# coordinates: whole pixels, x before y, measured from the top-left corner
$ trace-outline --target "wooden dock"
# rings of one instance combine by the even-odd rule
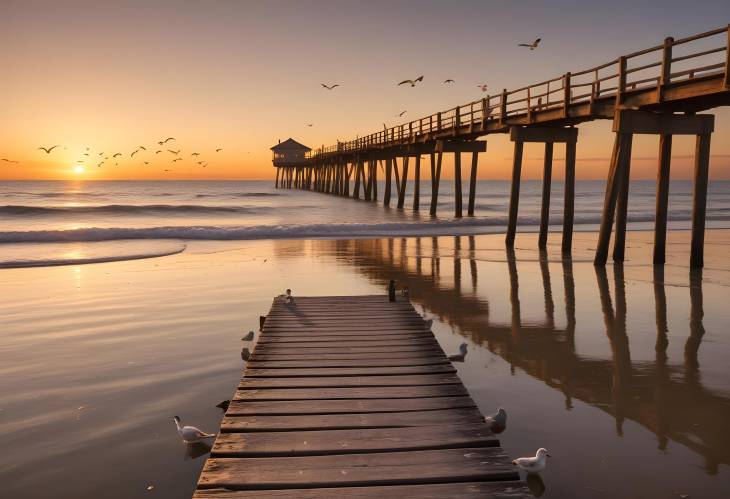
[[[431,498],[519,498],[532,496],[495,437],[430,330],[405,297],[390,303],[387,296],[347,296],[339,297],[297,297],[292,303],[274,302],[238,388],[222,422],[221,429],[199,479],[195,499],[211,497],[253,499],[291,498],[308,499],[408,497]]]

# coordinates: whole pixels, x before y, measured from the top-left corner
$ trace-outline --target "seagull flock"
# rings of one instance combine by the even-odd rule
[[[83,158],[76,160],[75,163],[82,165],[90,165],[97,161],[96,167],[100,168],[108,162],[114,161],[114,166],[118,166],[120,161],[124,159],[124,153],[120,152],[115,152],[112,154],[108,154],[103,151],[96,153],[95,158],[92,162],[90,147],[85,147],[85,152],[82,153]],[[171,149],[158,149],[153,152],[155,156],[164,152],[168,152],[174,156],[170,163],[174,164],[184,159],[180,156],[183,152],[181,148]],[[200,152],[190,152],[188,157],[196,165],[205,169],[208,165],[208,161],[203,159]],[[134,159],[136,155],[148,152],[148,148],[143,145],[139,145],[128,156],[129,160]],[[52,152],[62,145],[56,144],[51,146],[41,146],[36,149],[48,155],[52,154]],[[161,147],[170,142],[176,142],[175,137],[168,137],[162,140],[156,141],[157,145]],[[20,161],[0,157],[0,161],[11,164],[19,164]],[[151,157],[145,158],[139,158],[142,165],[150,165],[150,160],[156,159]],[[224,149],[220,147],[215,149],[215,153],[220,153]],[[167,167],[164,172],[173,171]]]
[[[423,82],[425,76],[421,75],[412,79],[406,79],[401,81],[396,85],[399,86],[405,85],[412,88]],[[531,43],[520,43],[516,45],[519,47],[529,48],[530,52],[536,50],[541,42],[541,38],[537,38]],[[341,85],[337,83],[331,84],[321,83],[320,86],[329,91],[333,90]],[[488,85],[482,83],[476,86],[483,92],[488,92]],[[443,84],[448,85],[455,84],[455,80],[450,78],[443,81]],[[403,111],[395,117],[402,117],[407,111]],[[307,123],[306,127],[312,127],[312,123]]]

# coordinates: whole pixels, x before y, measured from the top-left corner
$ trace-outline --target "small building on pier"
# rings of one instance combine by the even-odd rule
[[[298,142],[291,138],[290,138],[281,143],[281,141],[276,145],[271,148],[273,155],[272,162],[275,167],[294,167],[305,166],[307,163],[306,153],[312,149]]]

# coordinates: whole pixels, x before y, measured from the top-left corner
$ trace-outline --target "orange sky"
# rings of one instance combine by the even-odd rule
[[[315,148],[381,129],[383,122],[393,125],[482,97],[476,85],[485,82],[495,89],[513,88],[610,60],[621,54],[659,43],[666,35],[682,36],[711,29],[730,21],[730,2],[707,2],[699,16],[688,2],[643,2],[627,16],[615,5],[586,8],[581,2],[509,2],[463,1],[339,2],[327,0],[252,2],[239,1],[69,2],[8,0],[0,6],[0,36],[3,98],[0,140],[0,157],[19,163],[0,161],[0,180],[76,178],[101,179],[185,179],[272,178],[269,146],[290,137]],[[610,121],[580,125],[577,170],[578,178],[605,178],[612,138]],[[719,109],[712,146],[711,178],[730,178],[730,111]],[[509,178],[512,146],[506,136],[489,136],[487,152],[480,161],[480,178]],[[637,137],[631,178],[655,178],[657,137]],[[689,178],[694,148],[693,138],[676,138],[672,178]],[[543,151],[537,145],[526,146],[523,178],[539,178]],[[544,44],[534,53],[517,47],[515,43],[531,40],[542,35]],[[398,87],[396,82],[424,74],[424,83],[416,88]],[[168,136],[177,137],[156,155],[156,142]],[[173,164],[169,149],[180,149],[183,160]],[[341,84],[331,92],[320,87],[321,82]],[[48,155],[37,147],[61,145]],[[451,87],[441,83],[446,77],[457,80]],[[149,149],[129,157],[140,144]],[[75,164],[85,167],[84,173],[73,173]],[[193,161],[200,158],[208,163],[205,169]],[[563,147],[557,146],[556,158],[563,158]],[[450,176],[451,162],[446,162],[445,176]],[[558,162],[555,173],[558,178],[563,172]],[[404,119],[395,115],[407,109]],[[623,28],[617,37],[616,24]]]

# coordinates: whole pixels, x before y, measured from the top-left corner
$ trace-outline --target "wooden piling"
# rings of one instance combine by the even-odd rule
[[[520,188],[521,168],[523,152],[523,142],[519,140],[514,142],[514,148],[513,167],[510,198],[507,233],[505,241],[506,246],[510,248],[514,246],[516,231]]]
[[[549,221],[549,213],[551,189],[552,166],[553,152],[553,142],[545,142],[545,150],[542,189],[542,199],[540,225],[538,243],[539,249],[545,249],[547,245],[547,241]]]
[[[398,203],[397,207],[401,210],[404,206],[404,203],[406,194],[409,164],[409,156],[405,156],[403,159],[402,168],[402,174],[400,182],[400,187]]]
[[[574,222],[575,183],[576,140],[566,142],[565,176],[564,181],[564,199],[563,222],[562,241],[561,250],[563,254],[570,254],[572,249],[572,241]]]
[[[385,176],[386,174],[385,183],[385,187],[384,194],[383,198],[384,206],[390,206],[391,192],[392,187],[391,182],[393,164],[392,163],[393,159],[389,156],[386,160],[386,167]]]
[[[470,175],[469,193],[468,208],[468,216],[474,216],[475,204],[476,184],[477,178],[478,156],[478,152],[473,152],[472,157]]]
[[[613,252],[613,258],[614,262],[623,262],[625,254],[625,243],[627,220],[630,175],[631,139],[627,143],[625,153],[620,156],[620,160],[619,167],[622,171],[616,209],[616,219],[615,238]]]
[[[431,196],[430,215],[435,217],[437,213],[438,197],[442,162],[443,152],[438,152],[435,157],[434,153],[431,153],[431,183],[432,191]]]
[[[694,176],[693,206],[692,209],[692,232],[691,247],[690,266],[694,268],[701,268],[704,264],[704,240],[706,209],[706,204],[708,181],[709,165],[710,143],[711,133],[697,135],[696,142]]]
[[[626,150],[631,148],[632,137],[632,133],[616,132],[615,140],[609,170],[600,227],[596,252],[594,259],[594,265],[599,266],[605,266],[608,254],[611,235],[616,208],[616,203],[623,176],[623,170],[619,165],[623,163],[622,156],[626,156]]]
[[[418,212],[420,205],[420,163],[421,157],[419,153],[415,158],[414,184],[413,205],[413,210]]]
[[[667,223],[670,169],[672,142],[672,135],[666,134],[660,135],[658,171],[657,176],[656,199],[655,222],[653,264],[665,264],[665,259],[666,233]]]
[[[462,204],[463,200],[462,191],[461,166],[461,152],[457,150],[454,154],[454,185],[455,207],[455,217],[460,218],[462,217]]]

